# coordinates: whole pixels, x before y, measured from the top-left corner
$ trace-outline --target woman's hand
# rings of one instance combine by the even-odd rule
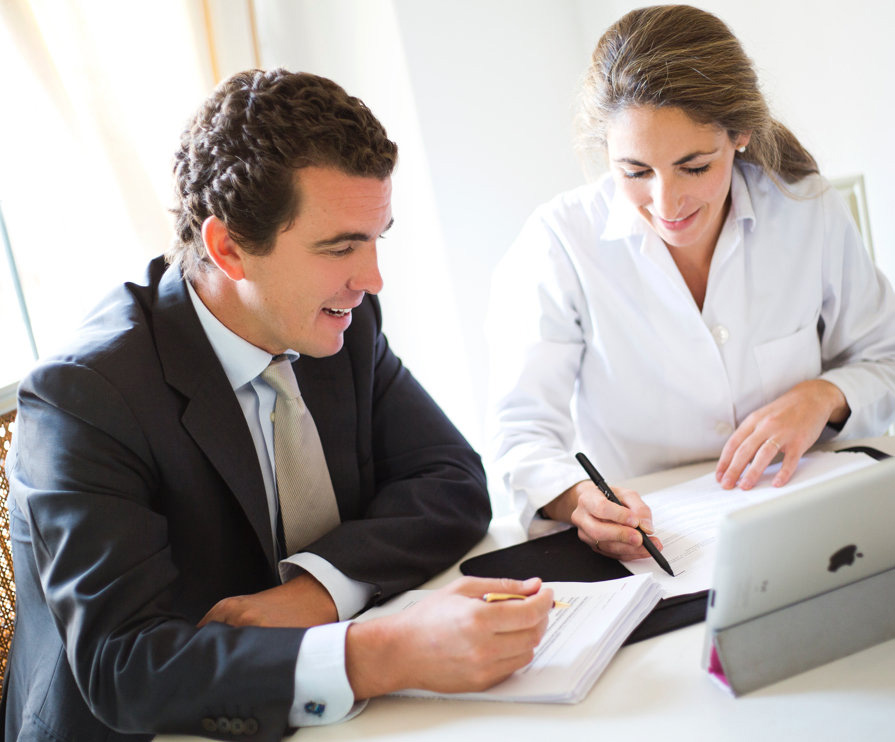
[[[835,384],[819,379],[800,383],[769,404],[750,414],[730,437],[723,449],[716,468],[716,478],[726,490],[738,485],[742,489],[749,489],[754,486],[764,471],[779,453],[783,453],[783,463],[773,482],[773,486],[782,486],[791,478],[801,457],[817,440],[827,423],[843,423],[850,413],[845,397]]]
[[[624,507],[613,503],[588,479],[572,486],[542,509],[552,519],[570,523],[578,529],[579,538],[594,550],[606,556],[625,560],[649,557],[639,532],[635,529],[639,526],[648,534],[654,532],[650,510],[635,490],[617,487],[611,488]],[[659,550],[663,548],[659,540],[655,537],[650,538]]]

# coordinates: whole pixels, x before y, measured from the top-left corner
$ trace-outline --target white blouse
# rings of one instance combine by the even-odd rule
[[[800,381],[820,377],[838,385],[852,410],[839,436],[852,437],[881,434],[895,417],[895,296],[888,282],[872,263],[840,195],[821,177],[809,177],[783,191],[757,167],[737,161],[732,174],[731,206],[713,254],[703,309],[699,310],[665,245],[614,186],[610,177],[561,195],[537,209],[495,271],[487,328],[491,347],[490,410],[492,473],[507,488],[526,528],[537,509],[586,476],[572,455],[582,449],[609,482],[718,456],[728,437],[749,413],[768,403]]]

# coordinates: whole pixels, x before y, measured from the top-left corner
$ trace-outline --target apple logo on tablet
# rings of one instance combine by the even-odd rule
[[[860,558],[864,555],[857,551],[857,546],[853,544],[841,548],[831,555],[829,564],[828,571],[832,572],[836,572],[840,567],[853,565],[856,557]]]

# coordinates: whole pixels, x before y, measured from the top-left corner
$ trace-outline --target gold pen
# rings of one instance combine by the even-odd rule
[[[531,596],[516,594],[492,592],[483,595],[482,598],[485,602],[494,602],[510,600],[523,600]],[[570,604],[562,601],[554,601],[553,608],[566,608],[570,606]]]

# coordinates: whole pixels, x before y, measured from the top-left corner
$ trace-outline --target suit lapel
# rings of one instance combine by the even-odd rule
[[[195,313],[179,269],[170,267],[159,282],[157,303],[154,315],[154,332],[160,358],[168,383],[188,399],[181,421],[200,449],[233,492],[256,533],[270,564],[276,563],[270,528],[270,516],[260,468],[253,442],[240,405]]]

